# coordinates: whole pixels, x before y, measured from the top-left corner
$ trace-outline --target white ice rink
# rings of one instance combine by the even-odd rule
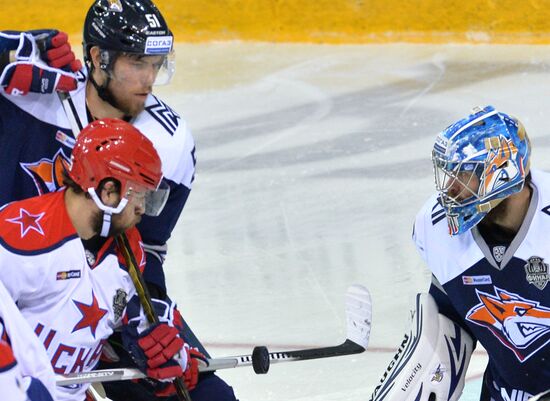
[[[273,365],[267,375],[259,376],[246,368],[218,372],[233,386],[240,401],[367,401],[405,332],[408,310],[415,293],[427,290],[430,277],[410,240],[413,217],[434,188],[429,154],[437,132],[468,113],[473,106],[491,104],[522,119],[534,143],[533,165],[550,169],[548,123],[550,119],[550,48],[542,46],[382,45],[358,46],[333,46],[218,43],[178,46],[175,84],[156,91],[189,122],[197,144],[198,171],[193,190],[169,245],[167,276],[169,291],[178,302],[184,316],[214,357],[249,353],[255,345],[266,345],[271,351],[334,345],[345,339],[344,294],[350,283],[362,283],[370,289],[373,299],[373,326],[369,350],[357,356]],[[468,373],[467,390],[462,400],[474,400],[485,361],[483,353],[477,351]]]

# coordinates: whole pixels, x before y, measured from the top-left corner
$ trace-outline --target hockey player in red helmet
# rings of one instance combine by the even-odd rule
[[[111,219],[114,214],[115,222],[121,219],[123,215],[133,213],[136,217],[125,222],[132,225],[137,224],[141,219],[141,213],[154,216],[159,214],[164,206],[169,193],[169,187],[162,182],[162,172],[160,159],[151,142],[145,137],[133,126],[121,120],[111,119],[104,119],[93,122],[81,133],[73,151],[68,175],[80,188],[86,192],[103,214],[100,236],[117,235],[121,228],[111,224]],[[116,178],[115,188],[118,193],[116,205],[111,204],[112,200],[104,202],[97,187],[108,177]],[[134,212],[123,211],[129,205],[135,208]]]
[[[144,252],[140,235],[135,226],[145,212],[157,213],[162,209],[167,193],[158,189],[162,178],[161,161],[152,143],[133,126],[121,120],[106,119],[96,121],[85,128],[78,137],[68,170],[64,174],[65,189],[7,205],[0,213],[0,279],[25,318],[44,345],[55,373],[61,374],[93,370],[98,363],[105,340],[116,330],[123,331],[123,340],[139,368],[152,377],[163,380],[181,376],[187,381],[192,380],[190,350],[183,340],[181,321],[170,317],[149,328],[141,309],[138,298],[119,247],[112,236],[125,232],[140,269],[144,267]],[[84,401],[88,385],[57,387],[56,401]],[[165,302],[154,306],[172,309],[166,316],[174,316],[173,305]]]

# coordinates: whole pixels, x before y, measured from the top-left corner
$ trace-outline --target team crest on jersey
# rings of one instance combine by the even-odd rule
[[[93,267],[96,261],[96,257],[95,254],[87,249],[85,249],[85,254],[87,262],[90,267]]]
[[[472,308],[466,315],[466,319],[475,324],[487,328],[505,346],[513,351],[518,360],[522,363],[550,342],[550,308],[540,305],[540,302],[524,298],[517,294],[506,291],[494,286],[494,294],[487,293],[476,289],[476,293],[480,303]]]
[[[62,149],[59,149],[52,159],[44,158],[36,162],[25,163],[21,162],[20,165],[27,174],[33,179],[39,195],[55,191],[63,186],[62,179],[63,163],[69,164],[69,158],[64,153]]]
[[[505,251],[506,251],[506,247],[504,246],[496,246],[492,249],[493,252],[493,256],[495,260],[497,263],[501,263],[504,257]]]
[[[115,320],[119,320],[120,319],[125,308],[127,303],[127,294],[124,290],[120,288],[116,290],[116,294],[113,298],[113,304],[114,316]]]
[[[550,278],[549,269],[549,265],[544,262],[543,258],[536,256],[531,256],[527,261],[528,263],[524,265],[526,273],[526,278],[528,283],[533,285],[542,291],[546,286]]]

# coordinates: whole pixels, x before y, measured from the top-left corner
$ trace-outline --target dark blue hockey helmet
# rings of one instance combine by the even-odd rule
[[[156,56],[161,55],[166,57],[165,69],[169,79],[163,78],[168,82],[174,73],[173,50],[173,36],[166,22],[161,13],[153,2],[149,0],[96,0],[89,9],[85,19],[83,31],[83,49],[85,62],[90,66],[91,62],[90,50],[93,46],[97,46],[102,50],[101,57],[101,69],[108,71],[119,53]]]

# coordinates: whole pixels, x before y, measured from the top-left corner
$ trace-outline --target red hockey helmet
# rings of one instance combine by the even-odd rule
[[[68,171],[69,176],[84,190],[90,194],[100,209],[112,213],[120,213],[125,206],[131,196],[145,193],[150,194],[159,188],[162,178],[162,171],[160,158],[151,141],[147,138],[136,128],[129,123],[116,119],[105,118],[91,123],[82,130],[78,137],[71,156],[71,165]],[[119,181],[121,186],[121,200],[118,207],[114,208],[104,205],[99,199],[95,190],[102,180],[108,178],[113,178]],[[155,202],[151,201],[150,197],[146,198],[146,214],[153,215],[158,215],[162,209],[168,195],[167,191],[163,189],[160,194],[156,193]]]

